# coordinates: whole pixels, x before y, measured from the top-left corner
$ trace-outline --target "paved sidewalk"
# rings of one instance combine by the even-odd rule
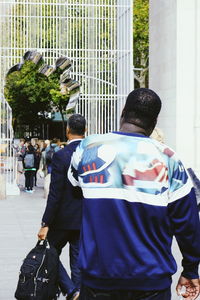
[[[14,299],[14,291],[15,291],[18,278],[19,269],[23,259],[26,255],[35,245],[37,241],[37,233],[39,229],[42,216],[46,201],[43,197],[42,181],[40,179],[39,185],[33,194],[29,194],[22,191],[20,196],[10,196],[5,200],[0,201],[0,300],[10,300]],[[176,296],[174,286],[176,283],[180,273],[180,266],[179,271],[175,274],[172,289],[172,300],[177,300],[181,298]],[[63,250],[61,258],[68,270],[69,269],[69,265],[67,257],[67,253],[68,249],[67,248]],[[175,243],[173,247],[176,259],[180,262],[180,253]],[[61,296],[60,300],[66,299]]]

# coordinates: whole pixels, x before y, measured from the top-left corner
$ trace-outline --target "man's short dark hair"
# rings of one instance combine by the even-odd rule
[[[28,151],[30,152],[34,152],[34,148],[32,144],[30,142],[27,147]]]
[[[59,139],[55,138],[54,137],[50,143],[51,144],[57,144],[59,141]]]
[[[145,129],[149,129],[151,127],[155,126],[157,119],[159,113],[161,109],[161,101],[158,95],[153,91],[149,89],[145,88],[140,88],[132,91],[128,96],[122,113],[123,121],[124,122],[131,123]]]
[[[73,115],[69,117],[67,124],[67,125],[70,130],[71,134],[80,135],[80,136],[84,135],[86,126],[86,122],[85,118],[82,115],[78,114],[73,114]]]

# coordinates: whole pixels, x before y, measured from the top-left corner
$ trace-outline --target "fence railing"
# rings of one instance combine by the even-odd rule
[[[43,54],[44,59],[46,63],[52,65],[60,55],[68,56],[73,62],[72,77],[81,83],[81,95],[77,111],[83,114],[86,118],[88,126],[88,134],[97,133],[104,133],[118,128],[119,120],[123,105],[127,95],[133,89],[133,77],[132,66],[133,56],[132,49],[133,45],[132,38],[132,0],[14,0],[0,0],[0,61],[1,65],[0,72],[0,90],[2,90],[5,76],[10,67],[20,62],[25,52],[31,49],[36,49]]]
[[[6,193],[8,195],[19,193],[16,185],[17,169],[17,159],[15,154],[15,150],[13,148],[13,139],[12,116],[12,111],[9,105],[2,94],[0,94],[0,174],[1,180],[0,178],[1,183],[0,192],[2,198],[6,197]]]

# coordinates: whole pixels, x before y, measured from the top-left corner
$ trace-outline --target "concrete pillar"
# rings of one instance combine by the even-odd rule
[[[164,131],[166,143],[176,150],[182,160],[189,166],[193,168],[200,173],[200,19],[200,2],[197,0],[150,0],[150,67],[149,86],[159,94],[163,102],[163,106],[161,115],[159,119],[159,127]]]
[[[0,175],[0,200],[5,200],[6,198],[6,185],[4,176],[1,174]]]

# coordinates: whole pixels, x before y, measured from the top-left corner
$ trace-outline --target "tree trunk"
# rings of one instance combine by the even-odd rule
[[[142,75],[141,74],[140,81],[140,88],[145,88],[146,86],[146,74]]]
[[[147,58],[143,55],[142,55],[140,60],[140,64],[142,67],[142,68],[139,72],[138,70],[138,75],[134,74],[134,78],[138,81],[140,88],[145,88],[146,86],[146,77],[148,73],[148,65],[147,67],[148,58]]]
[[[64,115],[62,109],[60,109],[60,112],[62,120],[62,137],[64,143],[66,140],[65,124]]]
[[[146,86],[146,80],[147,70],[149,69],[145,68],[147,69],[144,69],[140,71],[138,71],[139,73],[139,75],[134,74],[134,77],[139,83],[140,88],[145,88]]]
[[[17,125],[17,119],[15,118],[13,118],[13,130],[15,135],[17,127],[18,123]]]

